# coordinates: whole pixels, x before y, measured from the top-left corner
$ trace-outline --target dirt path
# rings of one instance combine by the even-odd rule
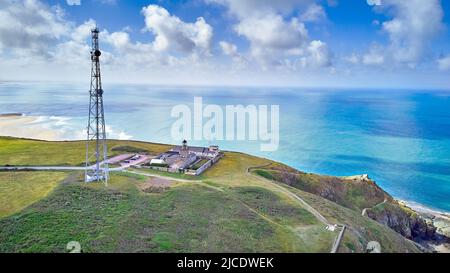
[[[255,175],[250,172],[251,169],[261,168],[269,166],[271,163],[263,166],[253,167],[251,167],[247,168],[247,174],[261,181],[267,182],[270,181],[273,186],[280,190],[280,191],[294,199],[300,203],[302,207],[306,209],[312,214],[321,222],[326,225],[330,225],[330,224],[327,219],[311,206],[305,201],[297,195],[293,193],[281,186],[276,183],[276,182],[268,180],[265,178]]]
[[[377,204],[374,206],[370,208],[366,208],[363,209],[361,214],[362,216],[366,216],[367,212],[368,209],[371,209],[375,207],[383,204],[387,202],[388,201],[385,197],[384,201],[378,204]]]
[[[167,176],[160,175],[147,173],[140,172],[128,170],[122,170],[122,172],[145,176],[149,177],[153,177],[170,180],[180,182],[185,182],[193,183],[202,182],[202,180],[192,180],[177,178],[175,178]]]
[[[271,163],[260,166],[248,167],[246,173],[251,176],[261,181],[267,182],[271,182],[271,184],[285,194],[296,200],[300,205],[306,209],[312,214],[321,222],[327,226],[331,226],[330,222],[319,212],[297,195],[275,182],[251,173],[250,170],[254,169],[263,168],[271,165]],[[336,253],[342,240],[346,227],[345,225],[338,225],[341,229],[341,230],[335,239],[332,246],[330,253]]]

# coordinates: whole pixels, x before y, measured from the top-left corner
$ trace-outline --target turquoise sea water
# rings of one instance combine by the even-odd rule
[[[240,151],[277,160],[304,171],[333,175],[351,175],[367,173],[382,187],[397,198],[415,202],[444,211],[450,211],[450,91],[372,90],[327,90],[252,88],[159,87],[138,85],[104,85],[106,118],[109,126],[109,136],[166,143],[178,143],[171,138],[170,129],[176,119],[169,116],[174,105],[181,104],[193,105],[194,96],[202,96],[204,104],[233,105],[263,104],[280,106],[280,148],[273,152],[261,152],[258,141],[194,141],[195,145],[219,144],[223,149]],[[40,116],[56,130],[63,130],[67,139],[79,138],[86,125],[88,94],[86,86],[74,84],[20,83],[0,83],[0,113],[21,112],[31,116]]]

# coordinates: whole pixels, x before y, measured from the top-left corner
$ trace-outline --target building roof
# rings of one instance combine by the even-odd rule
[[[188,146],[188,150],[192,152],[201,153],[209,154],[207,153],[215,154],[218,152],[214,151],[210,151],[209,148],[203,147],[196,147]],[[181,150],[182,146],[175,146],[175,147],[170,150],[173,151],[179,152]]]

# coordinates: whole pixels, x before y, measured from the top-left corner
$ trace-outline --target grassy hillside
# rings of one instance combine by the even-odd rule
[[[0,217],[4,217],[10,215],[19,211],[48,195],[58,184],[62,180],[68,175],[65,173],[41,173],[23,172],[19,173],[13,172],[0,172]]]
[[[317,195],[358,213],[363,213],[372,219],[384,225],[389,227],[408,239],[425,240],[434,240],[436,228],[410,209],[401,205],[375,183],[366,176],[343,177],[337,177],[305,173],[295,170],[289,170],[273,164],[265,166],[251,169],[252,173],[266,179],[283,183],[297,189]]]
[[[329,252],[338,231],[326,231],[324,222],[309,207],[294,197],[300,197],[333,224],[346,224],[348,228],[338,252],[363,252],[368,241],[374,240],[379,241],[386,252],[418,252],[416,246],[390,229],[351,210],[318,196],[246,172],[248,168],[268,165],[293,172],[293,169],[278,163],[244,154],[227,152],[220,162],[197,179],[185,180],[179,175],[167,175],[166,181],[172,180],[171,186],[157,189],[144,190],[145,185],[153,183],[155,178],[127,173],[114,173],[111,177],[110,185],[107,189],[101,184],[86,184],[82,182],[82,173],[28,172],[0,172],[0,187],[6,191],[23,192],[24,184],[40,184],[35,181],[49,181],[51,186],[33,192],[43,192],[32,199],[27,194],[3,195],[4,202],[14,199],[25,204],[9,210],[13,214],[0,219],[0,252],[64,252],[68,241],[79,241],[85,252],[289,252]],[[0,153],[0,164],[31,165],[81,165],[85,147],[83,142],[47,142],[2,138],[0,149],[10,154]],[[117,153],[132,149],[143,149],[151,154],[167,149],[165,145],[128,141],[110,141],[108,146]],[[20,151],[19,156],[14,158],[14,151]]]
[[[304,191],[315,194],[327,199],[347,208],[360,211],[366,208],[372,207],[384,201],[385,199],[392,200],[392,197],[370,180],[356,179],[347,179],[331,176],[300,172],[296,170],[287,170],[271,164],[265,167],[252,169],[252,172],[267,179],[281,182]]]

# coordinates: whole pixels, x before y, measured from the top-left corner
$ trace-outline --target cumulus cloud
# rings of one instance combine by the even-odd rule
[[[244,56],[240,53],[239,52],[237,47],[235,44],[224,41],[220,41],[219,45],[220,45],[223,54],[231,57],[233,62],[233,68],[240,70],[244,69],[248,67],[248,61],[245,56]]]
[[[301,20],[305,22],[317,22],[326,19],[326,14],[322,6],[312,3],[300,17]]]
[[[391,20],[386,21],[381,24],[383,30],[388,34],[390,42],[385,51],[385,56],[397,63],[413,66],[421,60],[426,48],[442,27],[443,12],[440,0],[430,0],[426,1],[420,0],[411,0],[407,1],[401,0],[368,0],[369,5],[374,5],[376,10],[384,13],[388,16],[392,16]]]
[[[78,65],[88,64],[89,60],[85,57],[90,55],[90,47],[86,41],[91,35],[91,31],[96,25],[94,20],[90,19],[70,31],[70,36],[67,40],[58,42],[56,45],[55,51],[52,57],[57,63],[70,64],[80,64]]]
[[[385,56],[382,48],[379,46],[373,45],[375,46],[372,46],[369,52],[363,56],[362,61],[363,64],[368,65],[379,65],[384,64],[385,60]]]
[[[163,54],[160,52],[155,50],[153,44],[151,43],[132,42],[128,33],[124,31],[120,31],[111,33],[104,29],[100,34],[101,40],[113,47],[115,54],[109,60],[114,64],[123,67],[139,68],[150,67],[148,66],[158,67],[162,65],[167,65],[174,64],[174,62],[169,60],[174,60],[177,58],[172,57],[168,54]]]
[[[170,14],[167,10],[157,5],[150,5],[143,8],[142,13],[145,17],[146,30],[150,31],[155,34],[156,37],[153,43],[154,49],[158,51],[164,51],[173,49],[187,53],[191,53],[195,51],[208,54],[210,53],[211,45],[213,34],[213,28],[201,17],[197,18],[196,23],[186,23],[179,18]]]
[[[254,0],[241,1],[235,0],[207,0],[207,2],[213,2],[226,6],[231,15],[237,18],[238,22],[234,25],[233,30],[239,35],[245,38],[250,44],[249,57],[251,57],[255,63],[259,63],[263,69],[267,69],[272,66],[282,66],[295,69],[294,63],[301,63],[301,68],[310,65],[314,67],[325,66],[330,65],[330,60],[323,60],[330,57],[328,48],[324,42],[320,41],[313,41],[309,38],[308,31],[304,23],[306,21],[316,21],[325,16],[323,9],[312,1],[306,0],[288,0],[284,1]],[[302,16],[296,17],[291,15],[293,11],[297,11]]]
[[[208,3],[215,3],[227,6],[229,10],[232,14],[237,16],[241,18],[252,16],[260,16],[269,13],[274,13],[289,14],[296,9],[305,8],[310,4],[314,2],[313,0],[285,0],[281,1],[265,0],[204,0]]]
[[[224,54],[230,56],[237,56],[238,54],[237,46],[235,44],[229,43],[225,41],[221,41],[219,44]]]
[[[448,56],[440,58],[437,62],[438,62],[438,66],[440,70],[450,70],[450,55],[448,55]]]
[[[81,0],[66,0],[66,3],[71,6],[77,5],[81,5]]]
[[[331,65],[330,56],[330,54],[327,45],[323,42],[319,40],[313,40],[315,41],[311,41],[306,50],[307,52],[306,56],[302,57],[301,59],[301,63],[303,67],[314,67],[312,68],[326,67]]]
[[[53,10],[36,0],[26,0],[22,1],[4,0],[0,5],[0,48],[10,48],[16,54],[20,56],[34,54],[48,57],[49,54],[48,49],[53,44],[68,33],[69,28],[69,24],[64,21],[61,14],[58,10]]]
[[[5,0],[0,2],[0,77],[10,79],[18,79],[26,75],[35,79],[45,74],[66,79],[78,78],[81,72],[89,67],[91,46],[90,42],[91,30],[97,23],[93,20],[88,20],[81,24],[77,24],[64,18],[64,11],[58,6],[50,6],[38,0]],[[105,29],[100,30],[100,38],[102,53],[102,62],[105,66],[104,71],[121,75],[119,71],[127,71],[134,75],[140,73],[140,78],[147,78],[147,68],[152,68],[153,75],[160,73],[175,73],[181,75],[182,71],[190,72],[204,70],[211,71],[210,58],[203,58],[210,55],[213,31],[212,27],[202,18],[198,18],[195,22],[189,23],[169,14],[166,10],[158,6],[143,9],[142,14],[146,24],[146,30],[151,31],[155,34],[155,39],[151,42],[141,42],[132,40],[126,28],[121,31],[111,32]],[[22,72],[18,74],[13,72],[18,69]]]
[[[119,32],[114,32],[110,34],[107,32],[102,32],[101,36],[105,41],[113,46],[117,49],[122,50],[126,50],[130,48],[132,44],[130,38],[129,34],[126,32],[121,31]]]
[[[251,45],[251,52],[252,56],[259,60],[266,62],[266,64],[276,64],[278,60],[287,54],[292,55],[300,55],[308,41],[308,33],[303,23],[299,22],[298,18],[293,18],[289,21],[285,21],[280,15],[268,14],[261,17],[250,17],[242,20],[235,28],[236,33],[248,39]]]
[[[349,56],[344,57],[344,61],[345,61],[352,64],[359,64],[360,62],[360,56],[358,54],[354,53],[353,53]]]
[[[381,1],[383,0],[366,0],[368,5],[375,6],[380,6],[382,2]]]
[[[122,67],[127,67],[133,69],[151,67],[154,69],[165,66],[177,69],[184,67],[192,67],[201,66],[203,62],[207,62],[205,58],[200,58],[200,56],[209,56],[210,54],[213,32],[212,27],[206,23],[204,19],[200,17],[193,23],[185,22],[179,18],[170,14],[166,9],[156,5],[150,5],[143,8],[141,12],[144,17],[146,31],[151,31],[155,36],[153,41],[146,43],[131,40],[130,36],[126,29],[111,33],[106,30],[101,31],[100,38],[106,43],[112,46],[115,54],[110,56],[111,64]]]

